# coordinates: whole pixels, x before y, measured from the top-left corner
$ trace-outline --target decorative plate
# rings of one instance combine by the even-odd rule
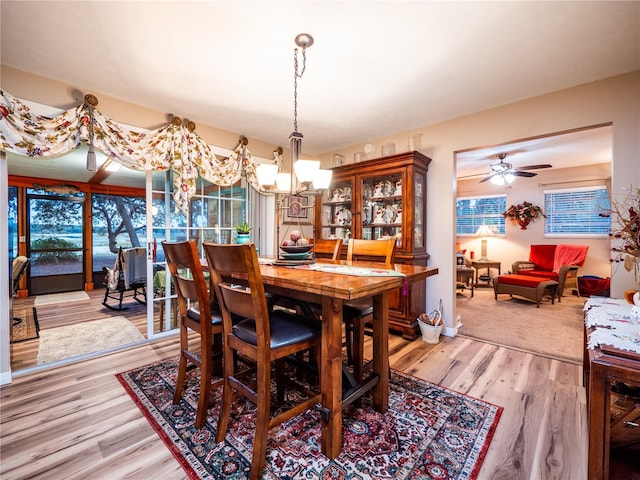
[[[291,254],[295,254],[306,253],[310,251],[314,245],[289,246],[287,246],[281,245],[280,248],[285,252]]]

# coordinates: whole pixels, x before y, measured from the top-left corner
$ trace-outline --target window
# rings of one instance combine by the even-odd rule
[[[596,186],[545,191],[545,206],[544,211],[546,215],[545,228],[545,235],[550,236],[559,235],[586,236],[608,236],[610,229],[610,199],[605,186]]]
[[[111,268],[115,262],[118,249],[145,246],[147,241],[146,228],[146,205],[144,197],[100,194],[92,194],[92,237],[93,271],[98,272],[106,266]]]
[[[506,210],[506,195],[492,195],[494,196],[470,197],[461,197],[457,199],[456,206],[456,231],[457,235],[474,235],[480,226],[484,224],[491,226],[496,234],[505,234],[505,220],[502,213]]]

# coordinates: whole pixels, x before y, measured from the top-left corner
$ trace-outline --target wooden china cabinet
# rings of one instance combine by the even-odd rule
[[[333,168],[332,184],[325,194],[316,198],[315,219],[315,235],[322,239],[339,238],[343,239],[342,258],[346,257],[346,247],[349,238],[374,239],[392,237],[396,239],[395,262],[426,266],[429,255],[426,249],[426,182],[428,166],[431,159],[418,152],[413,151]],[[426,310],[425,281],[408,285],[406,293],[399,289],[390,295],[390,308],[389,317],[390,329],[401,332],[405,338],[414,339],[419,335],[417,316]]]

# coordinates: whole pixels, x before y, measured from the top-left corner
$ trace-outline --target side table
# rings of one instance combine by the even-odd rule
[[[501,262],[497,261],[489,260],[471,260],[471,266],[476,269],[475,285],[478,286],[479,280],[487,281],[489,283],[491,279],[490,272],[490,268],[496,268],[499,276],[501,273]],[[479,275],[479,270],[487,268],[487,275]]]
[[[474,281],[473,281],[475,269],[469,267],[457,266],[456,273],[457,288],[462,288],[466,287],[470,288],[471,292],[472,299],[474,295]]]

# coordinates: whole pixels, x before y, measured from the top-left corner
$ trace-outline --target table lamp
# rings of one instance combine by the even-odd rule
[[[488,261],[489,259],[487,256],[487,237],[494,236],[494,232],[490,226],[483,224],[478,229],[475,234],[475,236],[482,237],[481,242],[481,256],[477,261]]]

